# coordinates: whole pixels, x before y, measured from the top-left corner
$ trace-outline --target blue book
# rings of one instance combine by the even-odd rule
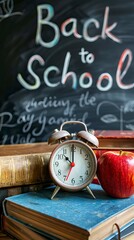
[[[32,227],[35,231],[47,233],[60,239],[65,240],[90,240],[88,239],[96,240],[100,240],[105,239],[117,233],[117,225],[120,229],[124,226],[133,220],[134,220],[134,196],[124,199],[118,199],[107,196],[101,186],[96,184],[91,184],[90,187],[97,199],[93,199],[86,190],[81,191],[73,193],[67,192],[60,190],[54,199],[50,201],[53,190],[53,187],[50,187],[38,192],[30,192],[6,198],[3,203],[3,209],[5,216],[11,217],[22,223]]]

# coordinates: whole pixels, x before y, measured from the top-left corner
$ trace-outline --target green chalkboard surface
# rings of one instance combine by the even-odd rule
[[[79,120],[85,122],[88,128],[92,129],[119,130],[134,130],[134,100],[133,96],[134,90],[134,64],[133,60],[134,48],[134,1],[117,0],[115,5],[115,0],[82,0],[68,0],[64,1],[56,0],[0,0],[0,47],[1,51],[0,56],[0,144],[12,144],[27,143],[47,141],[47,140],[54,128],[59,128],[62,122],[69,120]]]

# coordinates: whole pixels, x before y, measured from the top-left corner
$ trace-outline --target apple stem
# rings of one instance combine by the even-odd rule
[[[121,156],[123,152],[121,149],[119,153]]]

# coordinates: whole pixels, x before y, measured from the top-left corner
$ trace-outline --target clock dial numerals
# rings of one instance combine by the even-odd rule
[[[88,160],[89,159],[89,155],[87,154],[85,154],[85,160]]]
[[[67,154],[67,149],[65,148],[63,148],[63,155],[66,154]]]
[[[87,162],[87,168],[90,168],[91,166],[91,162],[89,162],[91,161]]]
[[[59,162],[57,161],[54,162],[54,163],[57,168],[59,166]]]
[[[62,160],[64,157],[64,155],[60,153],[61,154],[58,154],[57,158],[58,160]]]
[[[79,176],[79,182],[82,183],[83,183],[84,180],[83,176]]]
[[[89,176],[87,175],[89,174],[88,170],[86,170],[85,175]]]
[[[96,170],[96,164],[92,151],[90,151],[88,146],[84,143],[82,143],[79,141],[69,141],[60,145],[53,155],[52,160],[52,172],[53,178],[58,182],[56,183],[60,185],[60,183],[66,186],[71,187],[78,187],[89,182],[90,178],[92,180],[94,173]]]

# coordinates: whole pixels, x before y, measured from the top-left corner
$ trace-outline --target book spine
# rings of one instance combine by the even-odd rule
[[[17,186],[28,185],[33,184],[50,182],[50,178],[48,169],[48,165],[50,154],[51,153],[43,153],[39,154],[32,154],[24,155],[6,156],[0,157],[0,188],[10,187]]]

